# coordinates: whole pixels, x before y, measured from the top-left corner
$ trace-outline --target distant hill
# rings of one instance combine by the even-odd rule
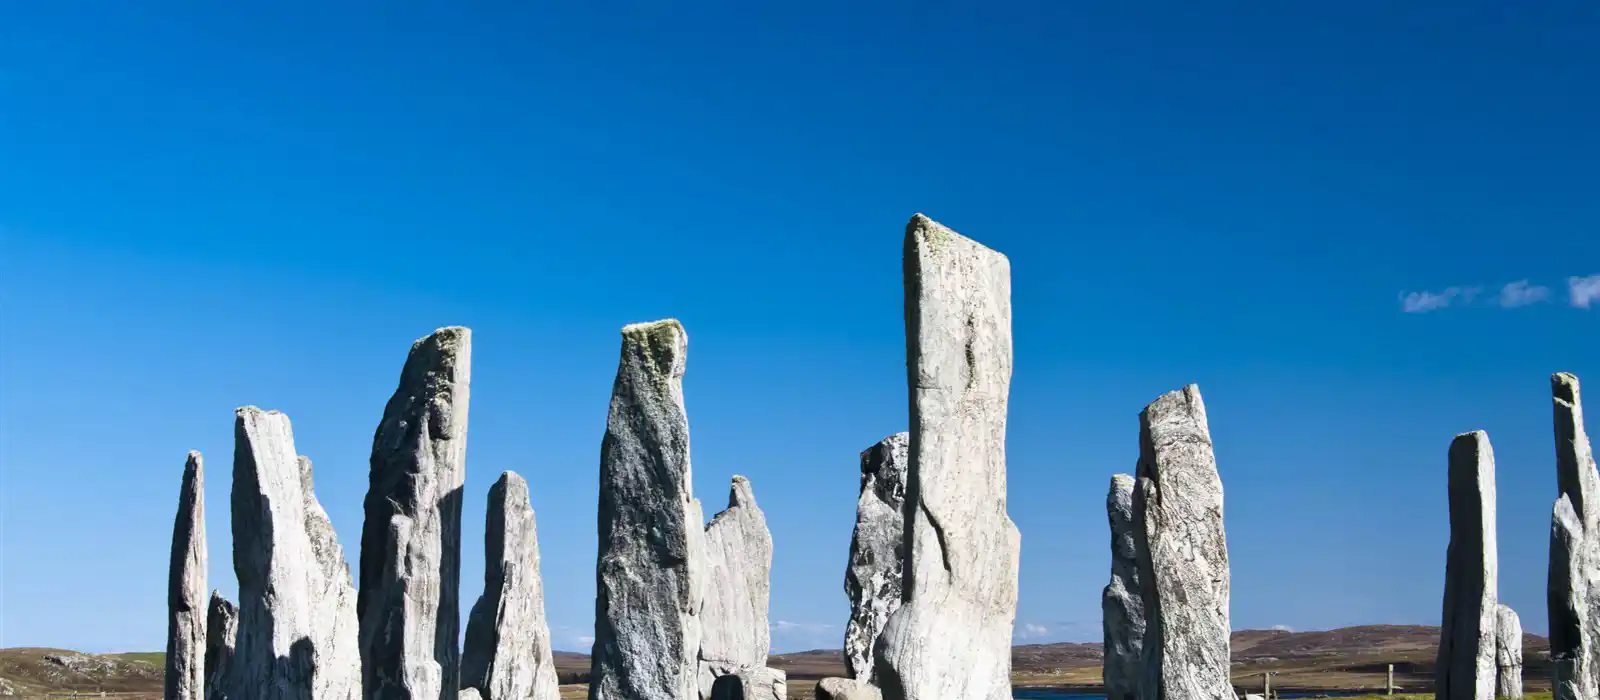
[[[1415,691],[1429,687],[1438,635],[1437,626],[1369,625],[1322,631],[1243,630],[1232,633],[1235,684],[1243,688],[1258,688],[1263,671],[1276,672],[1274,684],[1281,688],[1380,688],[1389,664],[1394,664],[1400,685]],[[0,696],[64,691],[148,693],[153,699],[161,696],[164,653],[96,655],[56,649],[14,648],[0,650]],[[1037,685],[1092,686],[1100,683],[1101,645],[1097,643],[1022,644],[1013,648],[1013,674],[1019,684]],[[812,650],[772,656],[771,665],[785,670],[802,687],[819,678],[846,675],[840,650]],[[1532,689],[1548,687],[1547,639],[1527,633],[1524,637],[1527,685]],[[563,684],[586,682],[589,670],[589,655],[557,650],[554,657]]]

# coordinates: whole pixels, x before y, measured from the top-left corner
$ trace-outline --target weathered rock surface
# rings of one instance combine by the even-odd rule
[[[1494,700],[1496,676],[1497,577],[1496,498],[1493,451],[1486,433],[1479,431],[1458,435],[1451,443],[1448,460],[1450,529],[1440,642],[1436,667],[1435,696],[1440,700]]]
[[[1496,642],[1496,662],[1497,672],[1496,697],[1514,700],[1523,700],[1522,676],[1523,672],[1523,634],[1519,616],[1513,609],[1501,603],[1497,607]]]
[[[1165,394],[1145,408],[1140,417],[1140,454],[1133,503],[1134,518],[1145,546],[1139,553],[1139,575],[1146,623],[1138,696],[1141,700],[1232,700],[1235,696],[1230,681],[1230,575],[1223,514],[1223,489],[1214,454],[1205,407],[1198,386],[1193,385]]]
[[[236,412],[233,488],[231,497],[234,562],[240,596],[237,644],[227,685],[229,697],[241,700],[353,700],[361,695],[359,651],[357,645],[353,589],[339,549],[315,496],[304,489],[310,467],[296,458],[290,421],[282,414],[245,406]]]
[[[205,687],[204,655],[206,650],[207,556],[204,511],[204,479],[201,453],[189,451],[184,469],[170,555],[168,603],[169,612],[164,695],[165,700],[203,700]]]
[[[204,664],[206,683],[205,700],[226,700],[230,694],[227,685],[234,655],[238,630],[238,608],[217,591],[213,591],[209,602],[206,626],[206,648]]]
[[[1135,700],[1137,696],[1146,620],[1138,569],[1143,542],[1135,518],[1133,502],[1136,482],[1133,476],[1118,473],[1112,477],[1106,504],[1111,536],[1111,578],[1102,595],[1103,630],[1103,678],[1107,700]]]
[[[466,687],[459,690],[458,699],[461,700],[482,700],[482,696],[476,688],[470,687]]]
[[[907,225],[904,252],[908,382],[911,395],[908,487],[906,494],[907,561],[905,601],[890,617],[875,648],[875,679],[889,700],[1010,700],[1010,651],[1015,615],[1020,534],[1007,514],[1005,436],[1012,355],[1009,262],[1005,257],[918,214]]]
[[[1584,426],[1580,386],[1576,376],[1559,372],[1551,378],[1559,493],[1552,517],[1549,574],[1547,596],[1555,700],[1595,700],[1600,697],[1600,479]]]
[[[559,700],[560,696],[545,611],[536,524],[526,481],[514,472],[504,472],[489,492],[485,536],[485,591],[470,611],[461,663],[463,690],[474,689],[482,700]]]
[[[852,538],[844,588],[851,603],[851,615],[846,627],[843,652],[852,679],[871,681],[874,665],[873,648],[889,617],[902,603],[903,564],[905,557],[904,510],[910,434],[903,432],[888,437],[860,454],[861,481],[856,523]]]
[[[699,688],[701,697],[709,699],[716,677],[752,669],[764,669],[770,648],[769,609],[773,541],[763,513],[756,502],[750,482],[744,477],[735,475],[731,482],[728,508],[715,516],[705,529],[707,585],[701,618],[702,640],[699,656]]]
[[[358,612],[365,697],[369,700],[455,700],[458,688],[459,586],[461,488],[464,481],[471,366],[471,332],[464,327],[446,327],[414,342],[373,439],[362,539]]]
[[[818,682],[814,691],[815,700],[881,700],[882,696],[881,690],[874,685],[859,680],[842,678],[825,678]]]
[[[681,386],[686,364],[687,335],[675,319],[625,326],[618,372],[614,384],[601,456],[595,629],[589,696],[592,700],[688,700],[699,697],[698,660],[702,634],[701,615],[707,581],[702,509],[692,494],[688,425]]]
[[[718,677],[708,697],[712,700],[786,700],[786,673],[781,670],[763,667],[744,668],[735,673]]]

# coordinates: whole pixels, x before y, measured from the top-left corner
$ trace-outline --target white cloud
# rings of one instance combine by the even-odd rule
[[[1275,631],[1290,632],[1296,631],[1291,627],[1287,625],[1278,624],[1280,625],[1273,625],[1270,629]]]
[[[1477,287],[1450,287],[1439,292],[1409,292],[1401,294],[1402,310],[1406,313],[1421,313],[1447,307],[1458,300],[1464,303],[1470,303],[1481,289]]]
[[[592,636],[586,635],[582,635],[575,638],[578,643],[586,646],[593,645],[595,638]]]
[[[1570,302],[1573,307],[1587,309],[1592,305],[1600,302],[1600,273],[1583,277],[1569,277],[1567,281],[1568,285]]]
[[[1499,293],[1498,305],[1504,308],[1515,308],[1545,301],[1549,296],[1550,291],[1547,287],[1530,284],[1529,280],[1522,280],[1504,285]]]
[[[1044,637],[1049,634],[1049,629],[1042,625],[1031,623],[1023,623],[1019,628],[1015,630],[1015,636],[1020,639],[1035,639]]]

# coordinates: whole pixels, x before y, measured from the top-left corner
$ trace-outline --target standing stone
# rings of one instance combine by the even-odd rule
[[[707,697],[711,700],[786,700],[786,673],[782,670],[763,667],[743,668],[736,673],[720,676],[715,680],[714,685]]]
[[[1005,435],[1012,356],[1009,262],[1005,257],[918,214],[907,225],[904,250],[910,415],[909,465],[905,506],[906,547],[905,599],[886,624],[875,650],[875,675],[886,699],[896,700],[1009,700],[1012,631],[1015,617],[1020,534],[1007,514]]]
[[[169,613],[165,671],[164,700],[202,700],[205,688],[204,655],[206,647],[206,595],[207,556],[204,514],[204,483],[201,453],[190,450],[184,469],[170,555],[168,603]]]
[[[717,677],[752,669],[764,669],[770,649],[770,636],[768,617],[773,542],[763,514],[756,502],[750,482],[744,476],[732,477],[728,508],[715,516],[705,531],[706,572],[712,584],[707,586],[701,619],[702,641],[699,656],[699,690],[702,698],[710,698]]]
[[[1230,677],[1230,575],[1223,514],[1223,489],[1215,458],[1205,407],[1198,386],[1190,384],[1183,389],[1167,393],[1146,407],[1140,417],[1140,454],[1133,503],[1134,520],[1145,547],[1139,551],[1139,576],[1146,622],[1138,694],[1140,700],[1234,700]]]
[[[815,700],[881,700],[882,696],[881,690],[874,685],[859,680],[842,678],[824,678],[817,683],[813,693]]]
[[[1551,659],[1555,700],[1595,700],[1600,697],[1600,501],[1600,478],[1584,427],[1580,385],[1575,375],[1557,372],[1551,379],[1552,389],[1559,493],[1552,517],[1549,572],[1547,596]]]
[[[359,671],[359,620],[357,610],[357,594],[344,551],[338,540],[330,519],[315,493],[312,461],[304,455],[297,457],[303,503],[305,532],[320,576],[312,579],[319,587],[313,586],[317,650],[329,650],[328,663],[340,663],[337,691],[343,692],[346,685],[359,695],[361,689]]]
[[[205,665],[206,691],[205,700],[226,700],[230,695],[227,683],[234,655],[238,628],[238,609],[218,592],[213,590],[207,612]]]
[[[1450,531],[1440,639],[1436,667],[1435,695],[1438,700],[1494,700],[1496,675],[1497,578],[1496,499],[1493,451],[1486,433],[1479,431],[1457,435],[1450,447],[1448,456]]]
[[[464,480],[471,362],[471,334],[467,328],[447,326],[414,343],[373,439],[362,539],[358,611],[363,683],[367,700],[456,700],[458,688],[459,582],[461,492]]]
[[[1131,475],[1117,474],[1112,477],[1106,504],[1110,528],[1112,561],[1111,578],[1102,595],[1103,631],[1104,635],[1103,677],[1107,700],[1136,700],[1138,691],[1139,676],[1146,622],[1138,568],[1143,541],[1139,535],[1133,506],[1136,481]]]
[[[676,319],[624,326],[621,354],[602,445],[600,472],[595,638],[591,659],[590,700],[689,700],[699,698],[698,659],[702,636],[701,619],[707,576],[702,509],[692,494],[688,425],[682,391],[688,336]]]
[[[1523,670],[1523,634],[1519,617],[1512,608],[1500,603],[1497,607],[1496,642],[1496,656],[1497,676],[1496,693],[1497,697],[1513,700],[1523,700],[1522,678]]]
[[[545,612],[536,524],[526,480],[513,472],[505,471],[489,492],[485,536],[485,572],[484,593],[470,611],[461,666],[463,687],[477,690],[482,700],[560,700],[560,695]]]
[[[856,523],[850,547],[850,557],[845,579],[845,590],[851,603],[851,615],[845,630],[843,653],[852,678],[864,682],[871,682],[874,663],[873,648],[889,617],[902,603],[903,566],[905,555],[904,508],[910,434],[902,432],[888,437],[860,454],[861,481]]]
[[[236,648],[227,684],[228,696],[240,700],[353,700],[361,695],[355,612],[349,603],[354,595],[340,549],[313,494],[307,491],[309,463],[296,458],[289,418],[278,412],[245,407],[236,412],[234,470],[231,502],[235,568],[240,598]]]

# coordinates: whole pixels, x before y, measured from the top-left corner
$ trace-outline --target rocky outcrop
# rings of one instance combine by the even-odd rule
[[[476,690],[482,700],[560,700],[560,694],[545,611],[535,517],[525,479],[507,470],[489,492],[485,536],[485,573],[484,592],[470,612],[461,664],[462,686]]]
[[[886,438],[860,454],[861,481],[856,523],[852,538],[844,588],[851,603],[851,615],[846,627],[843,650],[845,661],[853,679],[871,681],[874,663],[873,648],[889,617],[902,603],[903,562],[905,557],[904,508],[910,434],[902,432]]]
[[[1140,417],[1140,453],[1133,502],[1133,516],[1145,548],[1139,552],[1139,575],[1146,622],[1138,695],[1141,700],[1234,700],[1235,694],[1230,682],[1230,575],[1223,514],[1223,489],[1216,462],[1204,404],[1197,386],[1193,385],[1164,395],[1145,408]]]
[[[818,682],[814,691],[815,700],[881,700],[882,694],[880,690],[872,684],[853,679],[837,678],[825,678]]]
[[[1547,603],[1555,700],[1594,700],[1600,697],[1600,480],[1584,425],[1579,381],[1572,374],[1558,373],[1551,378],[1559,493],[1552,517]]]
[[[770,648],[768,613],[770,595],[773,542],[763,514],[756,502],[750,482],[744,477],[735,475],[732,480],[728,508],[715,516],[705,530],[706,569],[708,580],[701,617],[702,639],[699,655],[699,689],[701,697],[709,699],[717,677],[755,669],[764,669]]]
[[[1020,535],[1007,513],[1005,435],[1012,355],[1009,263],[1005,257],[918,214],[907,225],[904,252],[908,380],[911,397],[908,485],[905,504],[907,553],[905,600],[886,623],[875,650],[875,679],[889,700],[1010,700],[1010,651],[1016,604]]]
[[[201,453],[190,450],[184,467],[170,553],[168,603],[169,614],[165,666],[164,700],[203,700],[205,689],[204,655],[206,650],[207,558],[204,507],[204,482]]]
[[[1435,693],[1437,700],[1494,700],[1496,676],[1497,560],[1494,457],[1486,432],[1478,431],[1459,435],[1451,443],[1448,460],[1450,531],[1440,637],[1435,676]]]
[[[360,586],[357,606],[365,697],[369,700],[456,700],[458,677],[460,523],[461,491],[464,480],[471,365],[471,334],[467,328],[447,327],[414,342],[373,439],[361,547]]]
[[[236,412],[234,470],[231,502],[235,570],[239,585],[239,631],[227,688],[229,697],[241,700],[353,700],[362,694],[352,584],[329,525],[313,494],[304,489],[309,477],[309,461],[297,460],[289,419],[281,413],[244,406]]]
[[[742,668],[736,673],[720,676],[716,679],[708,697],[712,700],[786,700],[786,673],[781,670],[763,667]]]
[[[1497,670],[1496,697],[1514,700],[1523,700],[1522,676],[1523,672],[1523,633],[1519,617],[1514,610],[1502,603],[1497,606],[1496,637],[1496,664]]]
[[[238,608],[214,590],[209,601],[206,626],[206,648],[204,664],[206,683],[205,700],[226,700],[230,694],[227,685],[234,655],[238,630]]]
[[[618,372],[615,380],[601,452],[595,628],[589,696],[593,700],[688,700],[699,697],[698,660],[702,634],[700,617],[705,596],[707,572],[702,509],[692,494],[688,426],[682,391],[687,345],[686,332],[676,320],[625,326]]]
[[[1111,578],[1102,595],[1103,633],[1103,677],[1107,700],[1136,700],[1138,691],[1139,675],[1146,624],[1141,585],[1138,570],[1143,541],[1136,523],[1133,504],[1136,481],[1131,475],[1117,474],[1112,477],[1106,504],[1111,536]]]

